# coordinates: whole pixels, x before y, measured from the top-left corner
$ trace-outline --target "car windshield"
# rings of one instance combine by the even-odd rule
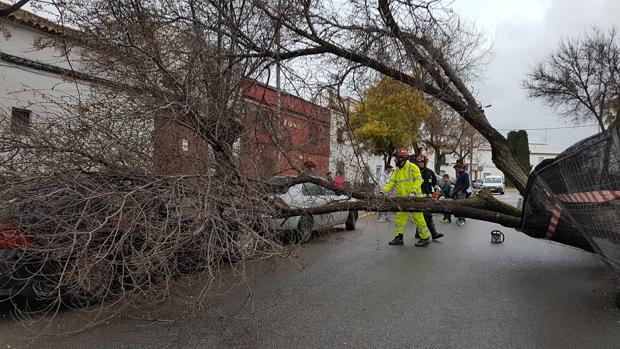
[[[329,195],[327,189],[313,183],[304,183],[303,186],[303,194],[307,196],[322,195]]]
[[[276,176],[264,181],[264,183],[266,192],[273,194],[285,194],[293,184],[295,177],[285,176]]]
[[[498,177],[487,177],[486,179],[485,177],[484,183],[502,183],[502,178]]]

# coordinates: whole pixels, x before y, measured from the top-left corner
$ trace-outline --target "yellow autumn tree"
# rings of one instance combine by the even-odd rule
[[[423,122],[431,113],[431,109],[424,99],[422,94],[410,86],[390,78],[384,77],[366,91],[364,101],[357,105],[350,117],[350,122],[356,140],[362,143],[369,152],[383,157],[386,164],[391,160],[391,156],[396,150],[409,147],[418,139],[418,132]]]

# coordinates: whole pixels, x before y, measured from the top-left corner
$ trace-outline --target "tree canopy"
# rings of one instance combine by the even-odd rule
[[[430,116],[431,110],[420,92],[408,85],[385,76],[365,92],[365,100],[357,106],[351,116],[350,122],[357,140],[363,143],[371,152],[384,157],[386,164],[395,150],[402,148],[408,148],[418,137],[418,133],[423,121]]]
[[[563,40],[557,49],[532,69],[523,84],[530,97],[542,99],[545,103],[552,107],[557,107],[561,114],[576,123],[591,121],[596,121],[601,130],[605,130],[609,125],[614,123],[614,117],[620,104],[615,103],[620,97],[620,44],[615,28],[606,33],[595,27],[591,32],[582,37],[571,38]]]
[[[241,1],[239,5],[223,6],[209,2],[218,13],[222,26],[217,28],[220,33],[239,44],[239,57],[253,57],[264,60],[271,66],[275,63],[290,72],[297,71],[298,62],[320,64],[318,71],[330,77],[331,85],[357,86],[364,83],[368,75],[378,73],[409,85],[427,95],[441,101],[450,107],[488,140],[492,150],[492,158],[497,167],[513,179],[518,189],[523,192],[526,186],[527,176],[513,157],[504,136],[492,127],[485,115],[483,105],[469,87],[476,65],[481,63],[480,57],[484,55],[483,37],[473,26],[466,23],[452,10],[450,1],[434,0],[396,0],[303,1],[283,0],[279,1]],[[300,76],[300,80],[306,82],[309,76]]]

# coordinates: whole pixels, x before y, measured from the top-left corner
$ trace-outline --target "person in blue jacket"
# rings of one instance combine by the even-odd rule
[[[470,180],[469,173],[465,169],[463,163],[457,163],[453,166],[456,171],[457,177],[454,189],[452,195],[455,200],[461,200],[467,198],[467,190],[470,186]],[[456,224],[460,226],[465,224],[465,217],[457,217],[456,216],[457,220]]]

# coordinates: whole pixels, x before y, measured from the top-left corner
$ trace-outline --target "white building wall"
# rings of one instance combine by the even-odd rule
[[[490,148],[477,148],[473,150],[473,166],[474,170],[472,174],[472,180],[481,179],[487,176],[503,176],[503,174],[495,165],[492,160],[492,154]],[[447,163],[442,165],[439,175],[442,175],[446,173],[452,177],[455,177],[455,171],[453,167],[458,159],[458,157],[454,155],[447,155],[445,161]],[[432,149],[426,151],[429,158],[429,167],[434,170],[434,157]],[[470,157],[468,155],[465,161],[465,165],[469,165],[470,161]]]
[[[473,154],[473,167],[475,171],[472,175],[473,180],[477,179],[481,180],[488,176],[501,176],[505,177],[504,173],[496,167],[492,160],[492,153],[490,147],[483,147],[474,149]],[[546,145],[538,144],[530,144],[530,162],[534,169],[542,160],[556,157],[561,151]],[[455,174],[453,167],[457,160],[457,157],[453,155],[448,155],[446,159],[447,164],[441,166],[440,176],[447,172],[452,178]],[[429,161],[429,167],[434,169],[434,159],[432,149],[428,151]],[[464,161],[466,165],[469,165],[470,160],[469,156]]]
[[[541,144],[529,144],[530,152],[530,163],[533,169],[544,160],[554,158],[562,152],[560,150]]]
[[[83,98],[88,94],[87,86],[64,80],[60,75],[31,68],[0,60],[0,115],[10,115],[11,107],[15,107],[32,110],[32,122],[36,121],[37,115],[45,111],[53,111],[58,109],[57,105],[66,102],[75,101],[79,96]],[[65,58],[61,57],[60,51],[55,48],[49,47],[40,49],[35,46],[38,41],[49,39],[47,35],[40,31],[5,20],[0,19],[1,24],[10,35],[0,35],[0,52],[42,63],[52,65],[70,70],[70,65]]]
[[[5,53],[42,63],[48,64],[67,69],[73,68],[78,70],[77,48],[73,48],[68,52],[74,52],[71,64],[67,61],[67,58],[63,56],[64,48],[59,45],[51,46],[46,44],[51,39],[50,35],[40,30],[8,20],[0,18],[2,25],[10,35],[0,35],[0,50]]]
[[[355,148],[351,141],[346,122],[345,115],[341,112],[332,109],[331,114],[330,137],[331,141],[330,148],[330,162],[329,169],[335,176],[340,161],[344,164],[344,174],[345,178],[348,182],[357,183],[363,182],[364,178],[364,168],[367,167],[369,174],[369,181],[378,181],[384,169],[384,166],[382,157],[368,154]],[[343,142],[338,141],[339,128],[343,134]]]
[[[67,140],[59,132],[63,132],[62,121],[67,124],[90,122],[81,117],[77,107],[79,101],[87,101],[90,95],[90,85],[82,81],[66,80],[62,75],[28,66],[26,62],[13,62],[15,57],[59,68],[80,71],[80,64],[76,62],[80,54],[75,47],[70,53],[71,65],[63,55],[64,50],[60,47],[40,47],[40,43],[52,38],[45,31],[5,19],[0,18],[0,24],[5,32],[0,35],[0,52],[14,57],[0,57],[0,127],[8,127],[12,119],[12,108],[31,110],[29,127],[49,130],[46,134],[51,139],[58,136],[61,141]],[[117,124],[120,133],[125,131],[136,140],[135,147],[145,146],[153,148],[151,142],[154,125],[150,120],[138,126],[135,122],[130,126]],[[82,135],[80,140],[86,149],[99,147],[100,135],[96,133],[86,135]],[[112,156],[116,150],[124,151],[114,143],[108,144]],[[83,139],[91,136],[91,140]]]

